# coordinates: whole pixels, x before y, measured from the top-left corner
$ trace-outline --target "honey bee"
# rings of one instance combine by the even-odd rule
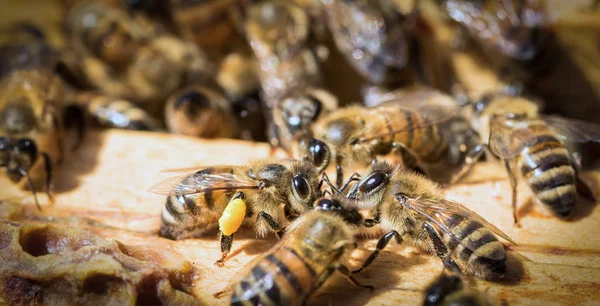
[[[499,236],[511,243],[515,244],[507,235],[475,213],[458,203],[444,198],[440,194],[440,188],[437,184],[421,175],[383,162],[379,162],[371,166],[366,175],[350,189],[348,197],[356,201],[360,207],[370,209],[374,218],[365,220],[364,225],[369,228],[379,223],[383,230],[389,231],[378,241],[377,248],[355,273],[359,272],[372,263],[379,253],[393,237],[400,244],[405,238],[426,251],[432,253],[441,258],[446,266],[483,279],[497,279],[505,276],[506,266],[506,257],[504,248],[495,235]]]
[[[382,84],[388,81],[392,71],[404,70],[409,62],[409,45],[403,22],[407,16],[402,16],[393,1],[385,0],[348,1],[337,0],[329,1],[321,0],[326,13],[328,26],[338,48],[345,56],[350,64],[366,79],[373,84]]]
[[[110,127],[133,130],[150,131],[157,131],[161,130],[161,126],[160,122],[149,114],[144,110],[133,103],[123,99],[115,98],[92,92],[80,92],[75,95],[74,99],[79,107],[83,108],[85,112],[96,120],[102,125]]]
[[[491,299],[488,295],[475,289],[467,287],[460,275],[453,273],[444,271],[441,275],[428,285],[425,291],[425,298],[422,306],[453,306],[464,305],[487,306],[499,305]],[[504,302],[502,305],[506,305]]]
[[[313,201],[321,195],[316,169],[308,162],[293,162],[289,165],[260,161],[247,166],[219,166],[203,169],[186,176],[168,179],[150,189],[154,193],[168,196],[162,215],[161,236],[176,240],[199,235],[219,224],[221,249],[222,255],[215,265],[222,266],[231,248],[234,234],[243,222],[253,225],[259,236],[263,236],[270,231],[278,233],[291,218],[312,208]]]
[[[279,243],[266,253],[253,262],[248,270],[234,288],[231,300],[231,305],[244,305],[248,303],[255,305],[301,305],[307,301],[313,293],[317,291],[333,273],[337,271],[343,275],[354,285],[373,290],[372,286],[362,285],[353,277],[344,261],[352,249],[356,248],[354,234],[361,225],[362,217],[356,209],[349,209],[341,204],[342,198],[320,198],[315,203],[314,210],[306,213],[292,223],[289,230]]]
[[[260,79],[268,108],[273,109],[278,101],[288,93],[296,89],[317,86],[321,79],[319,64],[317,58],[307,45],[307,40],[309,36],[309,18],[304,10],[295,3],[288,1],[265,1],[249,5],[245,26],[247,37],[260,65]]]
[[[335,164],[337,175],[336,181],[339,187],[343,179],[342,167],[353,166],[367,166],[379,155],[399,156],[408,168],[418,168],[423,165],[441,162],[448,157],[448,140],[445,132],[435,125],[455,116],[458,109],[453,99],[434,90],[417,89],[407,91],[403,94],[396,92],[393,99],[371,108],[352,106],[339,109],[317,120],[312,127],[312,137],[309,141],[306,137],[296,142],[298,155],[312,161],[322,172],[331,164]]]
[[[231,138],[237,135],[237,131],[236,122],[229,102],[221,93],[206,86],[201,86],[197,85],[187,87],[173,94],[167,102],[165,113],[167,126],[171,132],[192,136],[208,138]]]
[[[218,50],[222,52],[223,48],[235,41],[241,41],[243,40],[236,28],[236,22],[233,8],[239,1],[227,0],[170,0],[170,4],[173,20],[182,36],[189,40],[194,42],[204,50],[208,52]]]
[[[13,183],[20,185],[27,183],[34,196],[37,207],[41,209],[36,196],[35,182],[42,178],[44,183],[44,189],[50,197],[53,169],[62,158],[62,141],[63,137],[62,118],[58,103],[62,102],[64,92],[61,81],[53,74],[56,57],[52,48],[42,42],[32,42],[24,45],[3,46],[0,57],[4,75],[0,81],[0,167],[5,168],[4,172]]]
[[[187,84],[206,81],[212,73],[212,66],[201,51],[195,45],[185,42],[174,36],[162,32],[149,26],[142,20],[129,18],[126,13],[105,4],[94,2],[86,2],[77,6],[70,11],[67,17],[67,26],[70,30],[70,39],[74,51],[81,62],[81,68],[89,83],[104,94],[146,104],[150,102],[163,101],[162,104],[152,105],[145,107],[152,114],[162,112],[163,103],[173,91]]]
[[[476,1],[450,0],[437,0],[438,4],[445,10],[450,18],[461,25],[482,47],[498,52],[507,57],[518,60],[530,60],[538,55],[543,47],[542,41],[548,38],[550,31],[549,25],[560,17],[577,10],[586,9],[583,4],[587,1],[581,1],[570,3],[563,3],[547,1]]]
[[[264,107],[261,103],[260,92],[260,81],[258,76],[259,70],[257,60],[251,52],[234,52],[227,55],[220,64],[216,80],[225,93],[232,106],[233,112],[236,118],[239,131],[239,137],[246,140],[265,141],[266,121]]]
[[[271,134],[271,145],[281,147],[289,151],[293,148],[293,142],[299,139],[301,135],[309,131],[313,122],[333,111],[337,109],[338,103],[336,97],[326,90],[313,88],[295,91],[285,96],[275,107],[272,114],[273,122]]]
[[[152,34],[151,32],[137,24],[127,16],[127,14],[100,1],[80,3],[71,9],[70,9],[65,21],[71,40],[72,46],[81,54],[89,55],[100,60],[100,61],[117,70],[123,67],[127,67],[133,60],[137,51],[140,47]]]
[[[539,105],[527,99],[499,94],[492,94],[485,97],[477,104],[474,119],[475,126],[483,139],[489,139],[488,145],[494,155],[502,159],[510,179],[512,190],[512,202],[514,221],[518,224],[516,209],[517,203],[517,170],[521,174],[539,201],[546,205],[550,210],[560,217],[566,218],[571,214],[578,194],[595,201],[594,197],[588,186],[579,179],[576,163],[562,140],[570,140],[578,142],[600,141],[600,126],[586,122],[554,116],[544,116],[539,114]],[[471,161],[476,160],[478,156],[483,154],[486,150],[482,150],[473,153]],[[465,167],[470,168],[473,163],[466,163]]]

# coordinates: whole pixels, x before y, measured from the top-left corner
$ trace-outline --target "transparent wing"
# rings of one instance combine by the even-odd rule
[[[260,185],[260,182],[234,174],[226,173],[206,173],[198,172],[190,175],[178,176],[167,179],[150,188],[148,191],[156,194],[169,196],[176,195],[184,195],[202,193],[210,191],[219,190],[244,189],[258,189]]]
[[[508,159],[516,156],[522,152],[525,148],[533,144],[536,139],[536,132],[535,127],[530,127],[531,121],[525,120],[507,120],[504,118],[501,117],[491,120],[491,126],[489,144],[491,151],[500,158]],[[543,116],[541,118],[546,125],[562,139],[581,142],[590,142],[588,141],[600,142],[600,125],[588,122],[556,116]]]
[[[401,93],[392,93],[388,96],[383,96],[388,100],[381,104],[367,109],[370,114],[367,118],[372,118],[368,123],[368,127],[359,137],[359,142],[369,141],[373,139],[379,138],[426,127],[439,124],[449,120],[456,116],[462,109],[452,98],[433,90],[418,90],[416,91]],[[401,119],[404,124],[397,124]]]
[[[527,147],[532,138],[527,129],[515,129],[512,125],[508,125],[506,120],[499,118],[495,119],[491,119],[490,131],[489,146],[492,153],[501,158],[505,159],[509,159],[514,157],[521,153],[525,147]]]
[[[600,125],[584,121],[556,116],[545,116],[541,118],[561,137],[561,138],[581,142],[600,142]]]
[[[516,244],[509,236],[477,214],[460,204],[451,200],[441,199],[435,201],[424,199],[408,199],[405,204],[410,209],[429,219],[437,229],[447,234],[451,237],[458,243],[473,252],[479,246],[474,243],[465,242],[451,231],[446,224],[459,222],[464,219],[468,219],[478,223],[500,237],[514,245]]]

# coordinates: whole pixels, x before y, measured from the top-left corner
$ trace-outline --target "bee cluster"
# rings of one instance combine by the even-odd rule
[[[511,181],[514,224],[518,226],[517,181],[524,180],[538,201],[560,218],[569,218],[580,196],[595,201],[593,192],[579,177],[581,162],[575,144],[600,141],[600,125],[542,112],[543,99],[528,87],[530,80],[552,73],[552,68],[541,68],[549,53],[544,44],[549,34],[549,10],[544,1],[505,1],[281,0],[64,1],[63,45],[53,44],[44,29],[23,22],[4,29],[0,42],[0,167],[13,184],[26,185],[35,195],[39,185],[51,196],[53,170],[63,162],[64,134],[73,129],[81,142],[89,125],[126,129],[169,132],[204,138],[233,138],[270,142],[272,149],[282,149],[291,159],[260,161],[241,166],[211,166],[161,182],[149,190],[167,197],[161,217],[160,236],[175,240],[194,238],[218,227],[221,253],[215,264],[222,267],[230,255],[235,234],[241,226],[252,226],[260,237],[272,232],[282,238],[272,249],[259,257],[231,287],[217,295],[231,295],[231,305],[297,305],[305,302],[336,271],[355,285],[370,289],[354,276],[370,265],[391,240],[410,242],[443,260],[444,272],[425,291],[425,305],[495,305],[493,299],[463,284],[463,275],[498,282],[510,269],[501,239],[514,245],[515,241],[478,214],[442,196],[442,185],[459,183],[481,158],[502,162]],[[434,36],[436,22],[464,33],[463,43],[492,58],[502,82],[495,89],[476,96],[464,87],[454,71],[451,48]],[[357,235],[371,227],[380,227],[384,232],[371,256],[354,272],[347,267],[347,257],[357,245]],[[427,10],[440,19],[431,23]]]

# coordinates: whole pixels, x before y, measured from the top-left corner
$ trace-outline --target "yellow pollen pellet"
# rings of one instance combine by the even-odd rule
[[[219,226],[220,230],[223,234],[228,236],[236,232],[241,225],[246,214],[246,205],[243,199],[238,198],[230,201],[219,220]]]

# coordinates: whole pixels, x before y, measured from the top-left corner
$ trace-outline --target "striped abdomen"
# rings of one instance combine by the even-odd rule
[[[302,305],[316,280],[317,273],[295,249],[285,246],[274,250],[262,258],[242,279],[235,287],[232,297],[231,305]]]
[[[440,158],[442,154],[446,149],[447,145],[446,139],[436,125],[432,125],[427,122],[427,119],[422,116],[415,110],[409,110],[402,108],[386,108],[387,114],[382,114],[385,121],[386,127],[389,132],[405,129],[409,127],[421,127],[394,134],[393,137],[386,137],[384,141],[391,141],[403,144],[408,148],[412,150],[422,162],[437,162]]]
[[[506,260],[505,251],[502,245],[491,231],[480,224],[468,218],[456,216],[445,221],[446,226],[455,236],[460,238],[460,243],[447,233],[442,233],[443,240],[449,252],[461,269],[470,274],[472,274],[484,279],[495,279],[500,278],[505,274],[506,268]]]
[[[576,185],[576,173],[570,158],[570,154],[564,146],[550,131],[546,129],[546,133],[541,133],[537,135],[532,144],[521,153],[519,159],[522,176],[538,199],[555,213],[563,217],[569,216],[575,203],[577,196]]]
[[[161,218],[162,222],[161,226],[160,235],[167,238],[174,239],[182,239],[201,234],[207,230],[218,226],[218,219],[233,196],[238,190],[234,189],[211,191],[196,194],[169,196],[163,209]],[[201,169],[183,180],[191,180],[198,176],[214,173],[233,173],[235,168],[225,167]]]
[[[105,96],[92,96],[88,102],[87,108],[89,113],[101,123],[113,127],[136,130],[145,130],[149,131],[159,129],[157,121],[145,111],[129,101],[119,99],[115,99]]]

